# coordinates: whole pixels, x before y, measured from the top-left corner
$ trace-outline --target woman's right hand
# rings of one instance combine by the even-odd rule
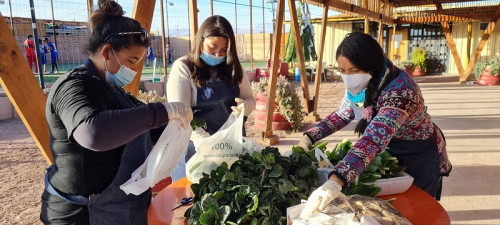
[[[193,113],[191,107],[188,106],[180,102],[168,102],[164,104],[168,114],[169,120],[173,119],[177,119],[181,120],[184,129],[186,129],[190,127],[190,123],[193,118]]]

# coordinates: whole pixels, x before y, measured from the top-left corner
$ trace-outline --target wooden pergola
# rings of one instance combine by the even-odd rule
[[[318,6],[323,8],[322,26],[318,57],[317,61],[322,62],[328,16],[328,10],[332,9],[339,12],[365,18],[365,33],[369,33],[369,20],[379,22],[378,40],[382,46],[383,24],[391,24],[395,30],[397,24],[406,23],[431,23],[440,22],[449,45],[460,76],[460,83],[465,83],[472,71],[480,54],[487,42],[500,16],[500,4],[479,6],[472,1],[460,0],[357,0],[302,0],[306,3]],[[449,23],[458,21],[485,21],[489,22],[481,40],[465,70],[464,70],[451,33]],[[276,28],[274,33],[271,60],[270,90],[268,94],[265,129],[261,135],[266,144],[272,145],[277,143],[277,136],[273,135],[272,122],[277,77],[278,59],[280,48],[275,43],[281,40],[284,11],[284,0],[278,0],[278,11]],[[291,24],[295,38],[295,44],[300,72],[304,104],[309,120],[318,121],[319,117],[317,110],[321,72],[315,74],[314,94],[311,100],[309,96],[308,83],[305,70],[301,41],[296,12],[295,1],[288,0]],[[316,71],[322,71],[322,63],[317,63]],[[446,9],[442,5],[446,3]],[[394,45],[394,39],[391,44]]]
[[[468,78],[500,15],[500,4],[495,6],[487,6],[453,7],[451,3],[472,2],[460,0],[344,0],[304,0],[305,3],[312,4],[323,8],[323,15],[320,45],[318,55],[318,62],[322,61],[327,23],[328,9],[365,18],[365,33],[369,32],[367,24],[371,20],[379,22],[379,27],[384,24],[441,22],[460,75],[460,82],[464,83]],[[49,132],[47,123],[45,119],[45,110],[46,98],[18,46],[10,29],[5,21],[0,20],[0,83],[6,92],[11,102],[41,151],[48,164],[52,163],[49,141]],[[489,21],[488,26],[466,69],[462,66],[449,26],[449,22],[464,21],[479,21]],[[277,18],[272,44],[270,85],[271,89],[268,95],[266,122],[266,127],[262,134],[263,140],[270,145],[275,144],[278,140],[271,129],[277,78],[278,62],[285,8],[285,0],[277,0]],[[313,98],[310,98],[306,76],[300,34],[297,19],[295,1],[288,0],[292,28],[294,32],[303,93],[303,98],[306,111],[309,115],[309,120],[318,121],[320,117],[317,113],[318,98],[320,83],[320,73],[316,73]],[[150,31],[156,0],[135,0],[132,15],[146,30]],[[189,0],[190,39],[192,43],[198,28],[197,13],[197,0]],[[139,63],[140,68],[132,83],[124,87],[129,93],[137,94],[141,77],[143,63]],[[322,63],[318,63],[315,71],[322,71]],[[87,0],[91,7],[93,0]],[[416,7],[423,10],[417,10],[411,7]],[[382,33],[378,34],[380,41]],[[89,7],[89,12],[93,8]]]

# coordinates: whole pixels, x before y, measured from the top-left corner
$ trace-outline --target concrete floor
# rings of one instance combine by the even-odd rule
[[[447,140],[448,155],[453,165],[453,170],[450,176],[444,179],[442,198],[440,202],[447,211],[453,224],[500,224],[500,86],[459,85],[455,83],[425,83],[420,84],[428,110],[434,121],[443,131]],[[345,137],[355,142],[357,137],[353,135],[354,123],[324,139],[331,142],[327,148],[332,148]],[[277,146],[282,153],[290,150],[290,145],[297,144],[302,134],[294,133],[286,138],[280,139]],[[324,117],[328,112],[319,112],[320,116]]]

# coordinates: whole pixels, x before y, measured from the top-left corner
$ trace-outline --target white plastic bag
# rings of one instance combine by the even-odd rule
[[[183,129],[181,120],[175,119],[171,119],[154,147],[143,164],[133,172],[131,178],[119,187],[127,194],[139,195],[151,187],[153,187],[158,182],[170,176],[173,169],[184,155],[184,152],[187,148],[192,131],[190,127],[187,129]]]
[[[229,166],[237,160],[243,149],[242,131],[244,123],[243,119],[244,115],[244,109],[241,105],[237,107],[242,107],[242,111],[237,119],[231,114],[228,119],[217,132],[210,136],[211,137],[203,138],[191,139],[196,149],[196,153],[186,163],[186,173],[187,179],[196,184],[202,176],[203,173],[208,173],[222,164],[222,162],[226,162]]]

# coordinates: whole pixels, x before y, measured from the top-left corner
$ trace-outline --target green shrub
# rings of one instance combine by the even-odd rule
[[[427,52],[425,49],[421,48],[417,48],[413,50],[410,62],[412,62],[415,67],[419,67],[425,71],[423,72],[427,72]]]
[[[500,75],[500,58],[498,55],[487,60],[482,62],[478,62],[474,68],[473,72],[477,80],[479,78],[487,66],[490,66],[490,74],[493,75]]]

